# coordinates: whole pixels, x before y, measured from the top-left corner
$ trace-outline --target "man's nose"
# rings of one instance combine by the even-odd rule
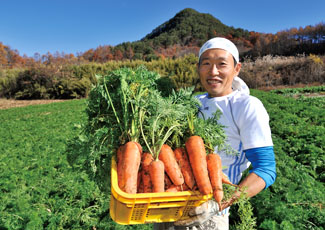
[[[211,67],[211,74],[214,75],[218,75],[219,73],[219,71],[216,65],[214,63]]]

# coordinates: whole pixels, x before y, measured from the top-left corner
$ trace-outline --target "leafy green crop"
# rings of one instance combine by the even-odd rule
[[[286,96],[290,96],[298,94],[306,94],[315,93],[324,92],[325,90],[325,86],[323,85],[319,86],[313,86],[301,88],[289,88],[273,90],[270,92],[274,93],[279,94]]]
[[[0,185],[0,229],[7,230],[32,230],[47,229],[51,230],[66,229],[116,229],[120,230],[129,229],[151,229],[151,225],[133,226],[124,226],[118,225],[111,220],[109,213],[109,194],[101,191],[98,186],[85,171],[71,168],[67,160],[67,142],[77,136],[83,141],[79,135],[81,126],[87,119],[85,111],[86,105],[86,100],[72,100],[72,101],[4,110],[0,110],[0,172],[1,176]]]
[[[277,164],[277,178],[274,184],[269,188],[251,199],[258,225],[260,229],[324,229],[325,222],[324,199],[325,201],[324,172],[325,155],[323,144],[325,140],[324,117],[324,112],[317,107],[297,101],[293,98],[289,98],[259,91],[252,90],[253,94],[262,100],[270,116],[270,123],[272,132]]]
[[[1,174],[0,187],[0,229],[7,229],[80,229],[80,226],[95,226],[98,221],[98,213],[104,213],[103,209],[107,207],[100,191],[94,182],[90,181],[87,174],[74,172],[69,165],[64,154],[66,142],[71,137],[76,135],[78,131],[74,126],[86,119],[83,112],[85,104],[84,100],[60,103],[54,103],[49,105],[35,106],[5,110],[0,110],[0,170]]]

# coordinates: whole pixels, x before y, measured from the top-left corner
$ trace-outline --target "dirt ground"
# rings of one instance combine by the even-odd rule
[[[59,99],[51,100],[18,100],[10,99],[0,98],[0,109],[7,109],[17,107],[22,107],[32,105],[42,104],[46,104],[50,103],[66,101],[67,100],[57,100]],[[307,86],[314,86],[312,85],[304,85],[300,84],[302,85],[296,85],[291,87],[287,86],[268,87],[258,88],[261,90],[265,91],[269,91],[274,89],[291,88],[301,88]],[[324,96],[324,94],[322,91],[321,93],[317,93],[309,95],[305,95],[308,96],[315,97],[320,96]],[[315,86],[317,85],[316,83]]]
[[[46,104],[50,103],[66,101],[67,100],[18,100],[8,99],[0,98],[0,109],[7,109],[17,107],[22,107],[32,105],[42,104]]]

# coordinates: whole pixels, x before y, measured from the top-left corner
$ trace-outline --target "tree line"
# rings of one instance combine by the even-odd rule
[[[163,82],[162,87],[172,88],[177,89],[185,87],[195,86],[197,91],[202,91],[199,81],[196,66],[198,59],[196,55],[192,54],[183,57],[174,59],[170,58],[149,61],[137,60],[111,61],[104,63],[93,63],[62,65],[51,65],[41,64],[28,68],[0,69],[0,97],[20,99],[58,99],[81,98],[86,97],[92,86],[96,84],[97,80],[96,75],[104,75],[111,71],[125,67],[132,68],[136,68],[141,65],[145,66],[148,70],[158,72],[162,77]],[[291,56],[289,57],[268,55],[254,60],[249,59],[242,61],[242,69],[239,76],[247,83],[250,88],[260,89],[261,88],[273,89],[281,85],[292,86],[299,84],[325,84],[325,56],[309,55]]]
[[[309,25],[305,27],[293,28],[281,31],[275,34],[271,34],[251,33],[251,41],[253,45],[252,49],[246,53],[247,56],[252,55],[250,56],[258,57],[266,55],[271,55],[290,56],[300,54],[325,54],[325,26],[324,21],[313,26]]]
[[[35,53],[33,57],[20,56],[19,51],[12,49],[7,45],[0,43],[0,68],[15,68],[30,67],[41,64],[49,65],[82,64],[94,62],[99,63],[104,63],[110,61],[137,60],[149,61],[170,58],[176,58],[191,54],[197,55],[200,47],[204,41],[215,36],[220,36],[225,37],[233,41],[238,47],[242,57],[247,57],[255,59],[267,55],[273,55],[290,56],[300,54],[325,54],[325,25],[322,21],[314,26],[299,27],[281,31],[275,34],[269,34],[243,30],[225,26],[221,22],[217,23],[211,15],[203,14],[206,17],[196,17],[186,10],[181,12],[172,19],[154,30],[141,40],[133,42],[125,42],[115,46],[105,45],[90,49],[84,52],[75,54],[67,54],[63,52],[48,53],[44,54]],[[201,26],[194,21],[199,18],[205,21],[205,25]]]

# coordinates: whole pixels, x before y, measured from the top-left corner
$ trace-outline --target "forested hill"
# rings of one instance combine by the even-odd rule
[[[240,52],[243,53],[252,49],[253,45],[249,40],[252,34],[249,31],[239,28],[230,27],[224,24],[219,20],[209,14],[204,13],[200,13],[195,10],[190,8],[186,8],[178,13],[172,18],[156,28],[142,39],[131,43],[123,43],[116,46],[113,50],[119,50],[127,56],[130,56],[130,52],[132,49],[134,59],[140,59],[149,60],[167,57],[179,57],[191,53],[197,54],[200,46],[210,38],[218,36],[226,37],[234,41],[238,46]]]
[[[270,54],[273,55],[290,56],[300,54],[325,54],[325,23],[322,22],[313,26],[286,29],[275,34],[267,33],[261,33],[225,25],[219,20],[209,14],[197,12],[195,9],[186,8],[178,13],[172,18],[156,28],[150,33],[144,36],[141,40],[132,42],[124,42],[116,46],[112,46],[108,44],[94,48],[90,48],[77,56],[58,52],[54,54],[49,53],[42,55],[36,53],[33,57],[20,56],[19,52],[0,42],[0,67],[9,68],[33,66],[34,62],[48,64],[78,64],[86,62],[95,62],[104,63],[111,60],[143,60],[148,61],[167,58],[177,58],[192,53],[197,55],[200,47],[204,42],[213,37],[220,36],[225,37],[233,41],[237,46],[242,57],[251,57],[253,58]]]
[[[168,46],[177,44],[182,46],[195,45],[200,46],[207,40],[212,37],[217,36],[227,36],[233,38],[242,38],[249,39],[249,31],[241,29],[240,28],[236,29],[232,27],[227,26],[217,19],[210,14],[200,13],[194,10],[195,9],[186,8],[175,15],[173,18],[154,29],[153,31],[142,39],[142,41],[152,41],[155,46]]]

